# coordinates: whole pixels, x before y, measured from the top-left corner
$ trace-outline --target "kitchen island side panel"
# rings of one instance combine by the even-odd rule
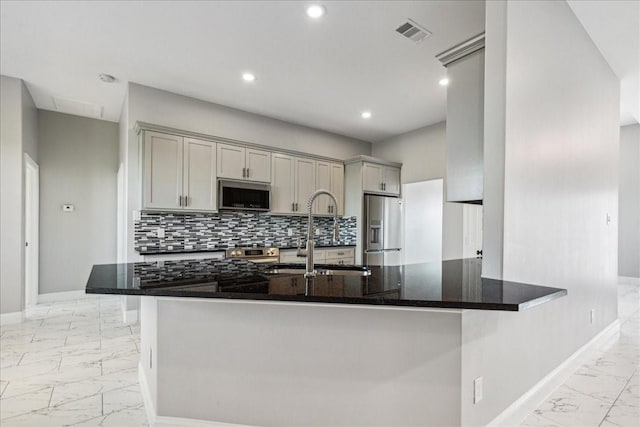
[[[157,414],[164,416],[179,417],[247,425],[460,425],[460,368],[461,312],[456,310],[395,309],[286,303],[222,301],[206,299],[158,298],[158,366]]]

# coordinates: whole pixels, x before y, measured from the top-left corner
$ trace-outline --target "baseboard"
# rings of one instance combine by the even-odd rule
[[[38,303],[42,303],[55,302],[61,301],[74,300],[86,297],[87,293],[83,290],[77,290],[75,291],[57,292],[51,293],[39,294],[37,299]]]
[[[151,398],[150,391],[147,379],[143,368],[141,362],[139,362],[138,367],[138,379],[141,392],[145,409],[147,416],[148,423],[152,427],[156,425],[156,412],[155,407]]]
[[[572,375],[578,367],[584,363],[584,358],[590,350],[598,347],[613,335],[619,332],[620,328],[620,320],[617,319],[574,353],[560,365],[539,381],[529,390],[489,423],[488,426],[513,426],[518,425],[541,404],[546,400],[548,396],[552,393]]]
[[[146,376],[141,364],[139,362],[138,369],[138,378],[141,391],[149,425],[152,427],[202,427],[206,426],[213,427],[256,427],[242,424],[234,424],[179,417],[161,416],[156,415],[156,410],[151,397]]]
[[[638,277],[624,276],[618,276],[618,284],[639,285],[640,285],[640,278]]]
[[[20,323],[24,320],[24,312],[20,311],[21,312],[14,312],[10,313],[0,314],[0,324],[4,325]]]

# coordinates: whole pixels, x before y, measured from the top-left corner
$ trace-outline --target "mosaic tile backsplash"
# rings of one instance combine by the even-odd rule
[[[150,252],[224,249],[234,247],[269,246],[284,247],[295,247],[299,236],[302,240],[306,234],[307,216],[280,216],[242,212],[177,214],[169,213],[141,212],[141,220],[135,222],[135,249],[141,253]],[[315,229],[320,229],[320,235],[315,237],[317,246],[338,245],[356,245],[357,217],[347,217],[339,218],[340,234],[340,241],[336,243],[332,241],[333,217],[315,217],[314,222]],[[157,228],[164,228],[165,238],[158,238]],[[292,229],[293,235],[288,237],[288,229]]]

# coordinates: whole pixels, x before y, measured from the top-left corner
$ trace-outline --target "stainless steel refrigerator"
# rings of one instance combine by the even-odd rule
[[[401,265],[403,257],[402,249],[403,227],[402,200],[398,198],[372,195],[365,195],[364,206],[363,235],[363,265],[376,266]]]

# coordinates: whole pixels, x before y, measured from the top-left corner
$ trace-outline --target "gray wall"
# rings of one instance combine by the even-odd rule
[[[443,178],[446,193],[446,126],[445,122],[421,128],[372,145],[372,156],[403,163],[402,182],[406,183]],[[457,259],[463,257],[463,205],[455,203],[446,203],[446,196],[443,200],[443,216],[442,251],[443,259]]]
[[[126,236],[119,236],[119,239],[126,238],[125,258],[129,261],[141,259],[133,249],[134,245],[133,239],[134,233],[133,222],[129,220],[135,211],[140,209],[141,198],[140,194],[139,145],[138,138],[133,129],[137,121],[146,122],[216,136],[319,155],[342,159],[361,154],[371,154],[371,144],[367,142],[234,109],[134,83],[129,83],[127,96],[126,117],[121,118],[120,138],[126,135],[127,141],[120,146],[120,159],[126,167],[125,187],[127,193],[125,198]]]
[[[493,66],[506,72],[502,90],[485,92],[487,104],[507,113],[503,116],[495,115],[491,124],[503,132],[504,162],[494,161],[493,168],[485,167],[485,174],[504,174],[504,205],[503,238],[484,229],[484,245],[503,246],[500,251],[486,251],[484,261],[491,264],[494,253],[503,252],[502,278],[508,280],[567,288],[568,296],[520,313],[491,313],[471,310],[463,311],[462,399],[462,425],[484,425],[617,318],[616,308],[619,111],[619,81],[565,2],[487,2],[487,67]],[[476,406],[472,402],[472,379],[484,376],[484,400]],[[496,222],[495,210],[489,210],[495,200],[485,198],[485,218]],[[488,53],[494,48],[502,50],[503,60],[489,63],[502,52]],[[590,323],[590,309],[595,309],[595,321]],[[607,225],[606,214],[611,214],[612,222]],[[501,30],[506,38],[500,39]]]
[[[619,276],[640,277],[640,124],[636,124],[622,127],[620,131],[620,159],[619,182],[619,229],[618,252],[618,272]]]
[[[33,100],[22,80],[6,76],[0,76],[0,242],[0,314],[19,312],[24,308],[24,183],[23,175],[24,165],[23,153],[28,153],[34,160],[38,159],[37,141],[38,135],[35,107]]]
[[[116,178],[118,163],[118,125],[115,123],[41,110],[38,115],[40,132],[39,150],[40,164],[40,294],[78,290],[84,289],[93,264],[116,262]],[[74,212],[62,212],[61,205],[69,202],[75,206]]]

